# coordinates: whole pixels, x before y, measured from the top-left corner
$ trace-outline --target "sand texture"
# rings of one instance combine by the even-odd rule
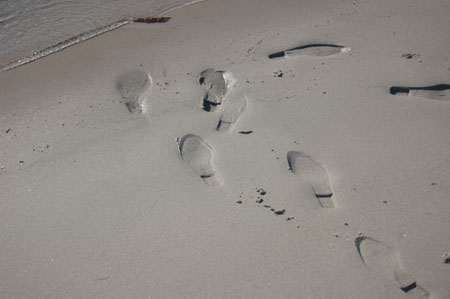
[[[0,75],[0,298],[365,298],[450,299],[450,223],[450,4],[447,0],[415,1],[330,1],[208,0],[168,13],[169,22],[158,24],[131,24]]]

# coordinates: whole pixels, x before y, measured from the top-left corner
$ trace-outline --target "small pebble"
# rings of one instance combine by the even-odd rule
[[[237,201],[236,202],[236,203],[241,204],[243,203],[241,202],[243,201],[239,200]]]
[[[274,214],[277,215],[283,215],[285,213],[285,209],[280,210],[274,211]]]

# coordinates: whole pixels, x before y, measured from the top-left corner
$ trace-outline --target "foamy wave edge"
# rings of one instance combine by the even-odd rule
[[[14,61],[0,67],[0,72],[4,72],[15,68],[60,51],[64,49],[90,39],[98,36],[121,27],[128,24],[133,23],[132,18],[128,18],[105,26],[85,32],[81,34],[58,43],[41,50],[35,52],[31,55],[25,57]],[[163,13],[168,13],[187,6],[201,2],[206,0],[193,0],[186,3],[179,5],[175,5],[172,7],[164,7],[163,9],[159,9],[159,14]]]
[[[123,26],[132,22],[132,18],[128,19],[122,20],[108,25],[92,30],[88,31],[77,36],[73,37],[41,50],[33,53],[33,54],[17,60],[12,62],[5,65],[0,68],[0,72],[8,71],[9,70],[31,62],[54,53],[62,50],[66,48],[95,37],[102,34],[113,30]]]

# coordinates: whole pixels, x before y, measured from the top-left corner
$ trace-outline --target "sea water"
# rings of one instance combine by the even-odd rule
[[[197,2],[200,0],[0,0],[0,70],[7,70],[60,50],[64,48],[126,24],[134,17],[151,17],[191,3]]]

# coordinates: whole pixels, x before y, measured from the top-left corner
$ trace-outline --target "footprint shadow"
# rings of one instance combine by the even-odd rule
[[[206,111],[211,112],[215,111],[222,102],[228,90],[230,84],[229,80],[230,74],[224,71],[215,71],[213,68],[204,70],[200,73],[199,84],[204,87],[205,91],[203,98],[203,109]]]
[[[151,88],[153,84],[151,76],[147,73],[143,71],[137,70],[126,73],[122,75],[117,78],[116,86],[125,101],[125,104],[131,113],[146,113],[148,109],[148,103],[147,95]]]
[[[327,208],[334,208],[334,204],[331,198],[333,194],[327,170],[324,167],[313,160],[308,156],[302,153],[295,151],[291,151],[287,153],[287,159],[290,170],[297,176],[302,180],[307,182],[311,185],[318,200],[322,207]]]
[[[316,56],[321,57],[330,56],[341,53],[350,52],[351,48],[339,45],[331,44],[311,44],[297,47],[285,50],[268,55],[269,58],[272,59],[287,57],[299,56],[303,55],[308,56]]]
[[[407,294],[410,298],[425,299],[430,297],[429,293],[416,283],[415,279],[405,272],[402,267],[399,253],[393,248],[379,241],[363,235],[356,237],[354,243],[358,253],[362,261],[367,267],[376,272],[381,276],[389,278],[396,281],[402,291]]]
[[[179,149],[181,156],[186,163],[200,176],[205,183],[209,185],[214,186],[222,185],[223,181],[221,177],[218,172],[214,168],[212,163],[213,153],[213,148],[208,144],[200,137],[196,135],[192,134],[187,134],[180,139],[178,143]]]
[[[226,131],[230,130],[239,119],[241,115],[245,112],[248,104],[248,99],[245,97],[233,97],[226,100],[221,108],[222,114],[217,126],[217,131]]]
[[[391,95],[412,96],[422,97],[431,99],[436,100],[441,100],[445,101],[450,100],[450,84],[439,84],[437,85],[421,87],[412,87],[392,86],[389,91]]]

